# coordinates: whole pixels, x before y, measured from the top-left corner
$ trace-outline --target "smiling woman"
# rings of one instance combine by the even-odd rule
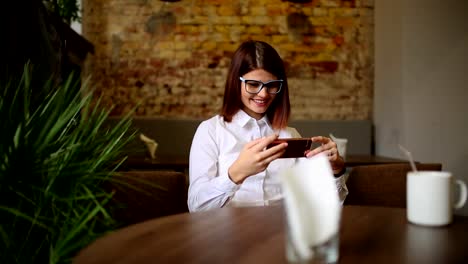
[[[268,109],[270,105],[274,100],[276,96],[281,90],[282,80],[275,80],[276,77],[262,69],[258,69],[250,72],[244,75],[244,77],[240,77],[240,79],[243,83],[243,88],[241,92],[241,100],[243,104],[242,110],[243,110],[251,116],[257,119],[261,119]]]
[[[274,80],[281,80],[281,87],[278,96],[273,95],[271,99],[272,107],[267,109],[265,113],[272,123],[272,126],[277,129],[285,127],[289,118],[290,108],[288,85],[283,61],[274,48],[265,42],[255,41],[250,41],[242,44],[235,53],[232,60],[226,84],[221,113],[225,121],[230,122],[233,116],[240,109],[245,108],[245,104],[242,100],[244,92],[251,94],[245,89],[240,89],[242,85],[242,79],[249,80],[263,81],[265,83]],[[256,94],[262,91],[255,91]]]
[[[266,147],[279,138],[300,138],[301,136],[296,129],[288,126],[290,110],[288,83],[282,59],[273,47],[267,43],[259,41],[248,41],[241,44],[234,54],[228,74],[225,89],[223,105],[220,114],[202,122],[198,127],[191,144],[189,172],[190,181],[188,203],[190,211],[197,211],[230,206],[260,206],[278,203],[283,198],[279,178],[279,171],[292,166],[305,158],[297,158],[279,159],[285,152],[287,145],[286,141],[269,148]],[[334,171],[339,172],[344,168],[344,162],[337,152],[335,143],[326,137],[313,137],[309,140],[320,143],[319,147],[308,153],[307,157],[324,152],[329,154],[328,158]],[[340,197],[344,198],[346,191],[343,177],[337,180]]]

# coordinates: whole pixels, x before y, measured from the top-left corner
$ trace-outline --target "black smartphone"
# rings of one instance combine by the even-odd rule
[[[311,139],[309,138],[278,138],[278,139],[274,141],[267,146],[267,149],[287,141],[288,145],[285,152],[284,153],[280,158],[292,158],[305,157],[305,156],[307,152],[308,151],[312,149],[313,143]]]

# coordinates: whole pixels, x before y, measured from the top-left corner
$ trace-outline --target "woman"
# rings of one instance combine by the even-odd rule
[[[281,187],[278,171],[291,166],[299,159],[290,158],[278,159],[284,152],[288,143],[282,143],[268,149],[265,147],[278,138],[292,138],[301,137],[297,130],[287,126],[290,112],[288,84],[282,59],[272,46],[264,42],[256,41],[247,41],[238,48],[233,57],[226,82],[223,104],[221,113],[201,123],[194,136],[191,147],[189,169],[190,183],[188,197],[189,210],[193,212],[226,206],[248,206],[269,205],[282,199]],[[339,155],[336,145],[330,138],[318,136],[311,139],[322,144],[307,154],[307,158],[322,152],[327,153],[336,177],[341,176],[345,170],[344,161]],[[347,192],[342,176],[336,180],[342,198]]]

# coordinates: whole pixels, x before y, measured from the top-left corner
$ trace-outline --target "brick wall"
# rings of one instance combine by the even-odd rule
[[[116,106],[111,115],[120,115],[137,106],[136,115],[142,116],[195,118],[207,118],[217,113],[221,106],[226,74],[231,55],[241,42],[248,39],[264,40],[276,48],[286,63],[290,87],[293,119],[304,119],[367,120],[372,118],[373,78],[373,0],[314,0],[306,4],[295,4],[279,0],[184,0],[173,3],[151,0],[83,0],[83,35],[95,45],[95,54],[88,58],[85,73],[92,74],[91,83],[97,87],[98,94],[103,95],[103,104]]]

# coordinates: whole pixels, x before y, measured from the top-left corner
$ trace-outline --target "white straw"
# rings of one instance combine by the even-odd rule
[[[412,157],[412,155],[407,149],[402,146],[403,145],[398,144],[398,145],[400,149],[407,157],[409,161],[412,168],[413,172],[417,172],[417,169],[415,165],[414,161]]]

